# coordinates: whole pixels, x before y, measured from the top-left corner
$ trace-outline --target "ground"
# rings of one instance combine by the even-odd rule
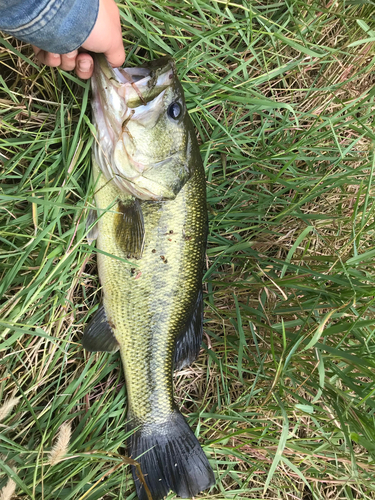
[[[208,209],[210,218],[205,287],[205,341],[198,361],[175,375],[176,400],[202,443],[216,474],[217,484],[201,498],[291,499],[375,499],[375,437],[374,240],[374,58],[375,24],[372,2],[307,1],[226,1],[156,2],[139,0],[120,4],[128,66],[167,54],[174,56],[197,133],[207,174]],[[100,299],[95,253],[87,242],[85,223],[93,198],[89,176],[94,128],[91,123],[89,84],[78,80],[74,75],[35,65],[29,46],[5,35],[0,40],[0,486],[3,500],[12,498],[93,500],[135,497],[125,446],[126,393],[119,355],[85,354],[80,344],[83,328]]]

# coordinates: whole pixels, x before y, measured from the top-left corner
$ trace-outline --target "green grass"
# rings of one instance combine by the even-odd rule
[[[190,112],[198,132],[206,170],[210,223],[205,282],[205,344],[198,362],[175,376],[176,399],[207,452],[217,478],[217,485],[201,497],[224,499],[375,499],[375,313],[374,97],[375,23],[373,2],[367,0],[332,2],[289,0],[280,2],[230,1],[153,2],[139,0],[120,5],[128,64],[134,65],[165,54],[174,55]],[[16,484],[16,498],[80,500],[136,498],[123,445],[125,439],[126,395],[119,356],[85,354],[80,345],[83,327],[101,298],[94,254],[85,239],[85,222],[92,199],[90,176],[91,121],[89,85],[66,73],[34,65],[29,46],[3,35],[0,46],[0,404],[15,395],[21,399],[0,425],[0,489],[11,476]],[[71,422],[73,431],[66,459],[51,467],[48,455],[63,422]]]

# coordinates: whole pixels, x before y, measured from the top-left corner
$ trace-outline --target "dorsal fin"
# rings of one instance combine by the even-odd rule
[[[115,235],[118,243],[128,257],[132,257],[137,259],[141,257],[144,243],[144,223],[142,209],[138,199],[132,199],[128,202],[120,201],[118,203],[118,213],[116,214],[115,225]]]
[[[102,351],[105,352],[115,352],[119,349],[119,345],[107,320],[104,308],[102,304],[86,327],[82,339],[82,344],[85,349],[92,352]]]
[[[203,335],[203,295],[202,290],[200,290],[197,299],[196,304],[189,318],[183,331],[177,338],[175,350],[174,369],[179,370],[186,366],[190,365],[197,358],[199,353]]]

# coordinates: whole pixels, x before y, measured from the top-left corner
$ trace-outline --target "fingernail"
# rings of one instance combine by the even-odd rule
[[[50,55],[54,58],[59,58],[60,56],[60,54],[57,54],[53,53]]]
[[[92,66],[92,62],[90,60],[84,59],[86,60],[79,61],[78,64],[78,69],[82,72],[88,72],[91,70]]]

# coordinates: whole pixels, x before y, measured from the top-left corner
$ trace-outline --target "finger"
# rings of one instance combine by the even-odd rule
[[[114,12],[113,14],[117,21],[112,30],[111,42],[108,48],[104,51],[107,61],[114,67],[118,67],[122,65],[125,61],[125,53],[122,36],[122,32],[118,8],[115,3],[113,6]]]
[[[114,0],[99,0],[99,11],[97,21],[92,31],[86,41],[82,44],[82,48],[97,53],[104,53],[109,63],[115,67],[121,66],[125,60],[125,53],[123,44],[119,10]]]
[[[47,52],[43,50],[38,50],[40,51],[36,52],[36,56],[39,62],[48,66],[54,67],[58,67],[61,63],[61,55],[48,52]]]
[[[35,54],[36,57],[38,54],[41,50],[41,49],[33,45],[32,44],[32,48]]]
[[[85,53],[79,53],[76,59],[76,68],[75,70],[78,77],[83,79],[87,79],[91,77],[93,72],[93,60],[91,56],[89,54]]]
[[[60,68],[66,71],[70,71],[74,69],[76,66],[76,60],[78,52],[77,50],[76,50],[69,53],[61,55],[61,61]]]
[[[104,53],[108,61],[111,65],[113,67],[118,67],[122,65],[125,61],[125,52],[121,35],[115,40],[115,44],[114,47]]]

